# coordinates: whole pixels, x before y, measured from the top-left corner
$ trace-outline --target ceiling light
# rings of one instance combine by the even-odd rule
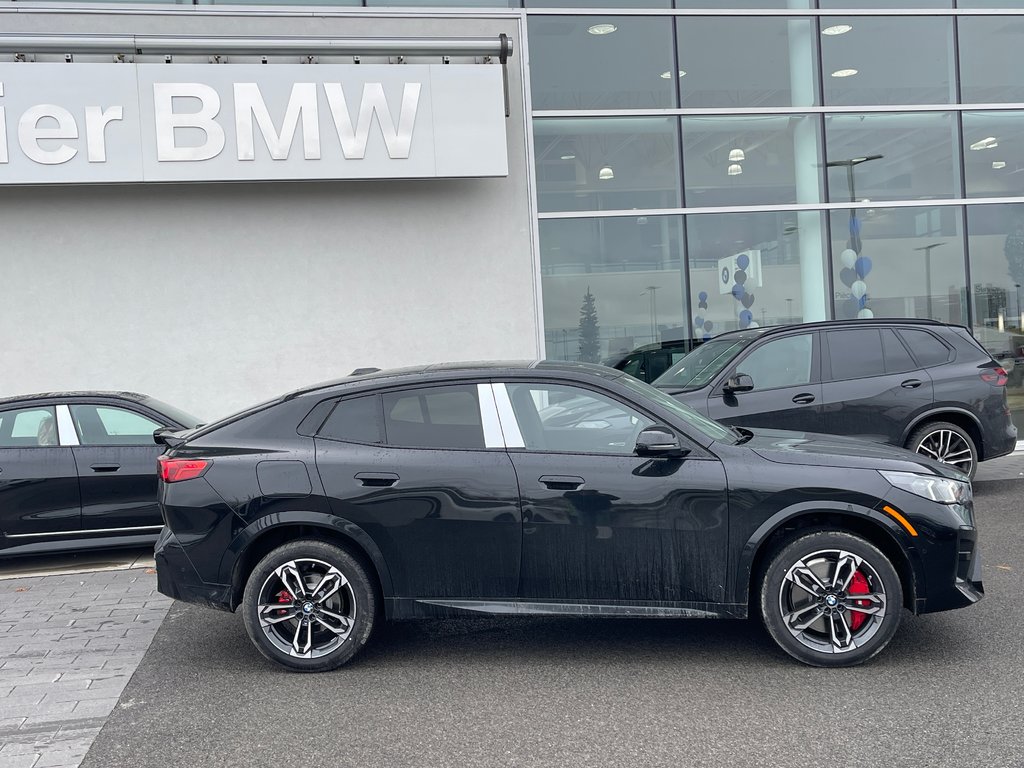
[[[832,77],[841,78],[849,77],[858,74],[858,69],[849,68],[847,69],[842,69],[834,71],[831,75]]]
[[[996,147],[998,146],[998,140],[994,137],[988,137],[971,144],[970,146],[970,150],[975,151],[983,150]]]
[[[992,161],[992,168],[998,170],[1006,167],[1006,162],[1002,161]]]
[[[667,80],[672,78],[672,72],[669,70],[661,73],[660,77]],[[681,78],[688,74],[683,70],[679,70],[677,75]]]
[[[577,157],[573,154],[564,154],[566,155],[561,155],[560,159],[565,161],[572,160],[573,160]]]
[[[587,31],[593,35],[606,35],[614,32],[618,29],[614,24],[608,23],[598,23],[589,27]]]
[[[600,169],[598,176],[600,180],[610,180],[614,178],[614,172],[612,168],[608,166],[605,166]]]
[[[742,174],[743,170],[741,165],[737,164],[732,164],[728,166],[727,173],[729,176],[733,176]]]
[[[847,33],[852,30],[853,26],[846,24],[840,24],[836,25],[830,26],[822,30],[822,34],[832,36],[841,35]]]
[[[745,154],[743,150],[739,148],[736,148],[731,150],[729,154],[728,159],[730,163],[737,163],[745,160]]]

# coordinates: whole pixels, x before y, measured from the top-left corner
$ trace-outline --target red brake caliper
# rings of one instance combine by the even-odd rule
[[[858,570],[854,574],[848,589],[848,594],[853,595],[870,593],[870,587],[867,580],[863,574]],[[868,614],[851,609],[850,614],[850,625],[851,631],[857,631],[868,618]],[[871,604],[867,601],[854,601],[854,605],[868,606]]]
[[[286,603],[292,603],[293,599],[292,595],[286,590],[282,590],[277,594],[278,602],[283,604]],[[283,615],[287,611],[281,611],[278,615]]]

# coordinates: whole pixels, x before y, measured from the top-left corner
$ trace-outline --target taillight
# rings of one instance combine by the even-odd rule
[[[980,375],[981,379],[986,382],[998,386],[1006,386],[1008,379],[1008,373],[1003,367],[997,367],[997,368],[984,371]]]
[[[212,462],[201,459],[184,459],[166,458],[162,456],[158,458],[158,470],[160,479],[165,482],[170,483],[183,481],[200,477],[205,473]]]

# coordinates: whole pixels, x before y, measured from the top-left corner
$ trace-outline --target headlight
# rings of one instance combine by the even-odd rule
[[[881,475],[894,487],[936,502],[949,505],[969,505],[972,501],[972,491],[970,483],[932,475],[926,475],[904,472],[894,472],[880,471]]]

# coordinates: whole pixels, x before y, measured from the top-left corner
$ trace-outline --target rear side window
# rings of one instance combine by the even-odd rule
[[[914,370],[917,366],[906,348],[892,329],[881,329],[886,371],[888,373],[901,373]]]
[[[950,357],[950,349],[929,332],[916,329],[900,329],[899,334],[906,343],[920,366],[925,367],[934,366],[947,362]]]
[[[451,449],[484,449],[485,443],[476,385],[453,385],[387,393],[382,396],[384,413],[386,441],[392,446]]]
[[[827,332],[832,376],[833,380],[845,380],[882,375],[885,371],[882,343],[878,328],[867,328],[854,330],[832,331]]]
[[[58,446],[58,441],[54,407],[34,407],[0,412],[0,448],[9,448]]]
[[[379,444],[384,442],[383,416],[379,395],[367,395],[343,400],[339,402],[320,430],[318,436],[338,441]]]

